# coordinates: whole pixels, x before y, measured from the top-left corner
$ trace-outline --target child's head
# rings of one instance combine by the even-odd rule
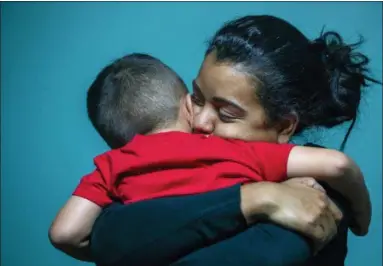
[[[111,148],[118,148],[128,143],[135,134],[146,134],[158,130],[162,130],[179,124],[180,114],[180,108],[187,94],[187,90],[186,86],[180,77],[169,67],[159,60],[149,55],[135,53],[120,58],[104,68],[98,75],[88,90],[87,101],[88,116],[96,129]]]

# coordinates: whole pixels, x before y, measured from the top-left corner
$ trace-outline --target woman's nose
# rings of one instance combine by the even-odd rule
[[[214,132],[215,126],[215,120],[216,120],[214,112],[210,110],[205,110],[208,108],[204,108],[201,112],[195,115],[193,131],[196,133],[206,134],[210,134]]]

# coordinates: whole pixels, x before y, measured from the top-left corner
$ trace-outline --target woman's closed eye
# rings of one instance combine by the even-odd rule
[[[221,121],[225,123],[229,123],[234,122],[239,117],[229,112],[223,108],[220,108],[220,109],[216,111],[218,111],[218,115]]]
[[[221,121],[225,123],[229,123],[234,122],[239,119],[244,118],[246,115],[246,111],[241,107],[237,104],[229,100],[223,98],[217,97],[213,97],[212,103],[216,110]]]

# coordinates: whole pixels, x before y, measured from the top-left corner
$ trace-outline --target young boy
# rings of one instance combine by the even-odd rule
[[[239,140],[227,140],[217,137],[191,133],[192,113],[191,103],[186,87],[180,78],[169,68],[160,61],[147,55],[130,55],[107,67],[103,77],[99,76],[97,80],[103,83],[103,91],[91,90],[101,85],[95,82],[89,91],[89,99],[99,101],[96,108],[103,108],[105,123],[93,123],[105,136],[110,129],[117,125],[121,126],[121,134],[114,143],[108,143],[113,147],[118,148],[105,153],[95,158],[96,170],[83,178],[73,195],[92,201],[102,208],[116,199],[126,204],[160,197],[175,196],[201,193],[248,182],[261,181],[279,182],[292,177],[314,176],[319,180],[326,181],[352,202],[356,212],[364,211],[369,217],[369,210],[359,206],[369,206],[368,193],[364,185],[362,175],[357,167],[351,160],[341,153],[329,150],[295,146],[290,144],[280,144],[260,142],[247,143]],[[101,111],[88,108],[90,117]],[[131,142],[123,146],[133,136],[136,131],[144,135],[136,135]],[[107,90],[108,85],[112,84],[118,90]],[[360,197],[356,201],[354,193],[359,193]],[[363,226],[369,226],[367,221]]]

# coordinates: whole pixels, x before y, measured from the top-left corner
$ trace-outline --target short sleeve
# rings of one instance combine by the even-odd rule
[[[73,193],[73,195],[81,197],[89,200],[102,207],[112,203],[111,194],[111,178],[110,163],[106,155],[100,155],[93,160],[97,168],[93,172],[85,176],[81,179],[79,184]]]
[[[292,149],[295,145],[293,144],[281,144],[261,142],[256,142],[254,143],[250,143],[251,149],[256,165],[259,170],[259,172],[263,179],[263,181],[277,182],[281,182],[287,179],[287,165],[289,156]]]

